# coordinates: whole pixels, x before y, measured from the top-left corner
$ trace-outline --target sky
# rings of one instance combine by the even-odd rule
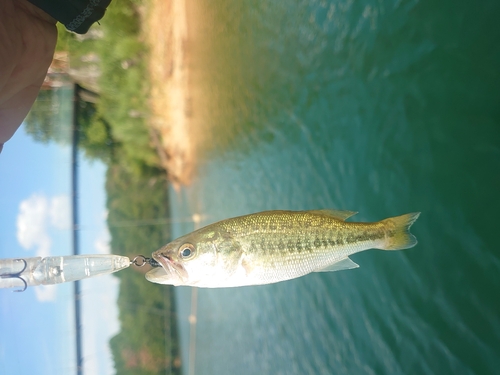
[[[6,143],[0,157],[0,259],[72,255],[71,228],[71,146],[35,143],[22,126],[10,141]],[[0,374],[22,373],[31,374],[67,374],[76,373],[74,306],[73,283],[30,287],[23,293],[13,293],[11,289],[0,289]],[[119,331],[117,306],[118,279],[108,275],[82,281],[82,324],[84,367],[84,374],[114,374],[114,369],[107,341]],[[80,253],[85,254],[98,254],[109,253],[109,235],[106,224],[105,189],[105,166],[99,162],[90,162],[80,155],[79,172]]]

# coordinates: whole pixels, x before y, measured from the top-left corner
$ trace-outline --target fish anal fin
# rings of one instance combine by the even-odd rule
[[[347,257],[333,264],[321,269],[319,269],[313,272],[331,272],[350,269],[357,268],[360,266],[350,259],[350,258]]]
[[[310,212],[314,213],[327,216],[328,216],[344,221],[348,218],[353,216],[358,213],[354,211],[343,210],[323,209],[321,210],[314,210]]]

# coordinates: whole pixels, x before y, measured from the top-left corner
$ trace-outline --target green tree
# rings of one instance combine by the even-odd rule
[[[25,131],[29,134],[37,141],[45,143],[52,141],[59,143],[68,143],[71,141],[67,136],[67,131],[64,131],[64,127],[68,127],[68,124],[61,123],[60,121],[56,121],[57,115],[60,110],[60,104],[55,90],[41,90],[33,106],[25,120]]]
[[[180,374],[180,366],[173,287],[151,284],[145,279],[143,274],[133,267],[129,271],[115,274],[121,281],[118,302],[121,331],[110,340],[110,347],[112,351],[117,374],[145,375],[163,373]],[[107,191],[108,225],[112,237],[111,246],[111,253],[125,255],[131,258],[140,253],[147,254],[170,240],[169,208],[168,195],[166,187],[166,177],[162,174],[150,172],[139,178],[125,166],[114,164],[108,168],[106,187]]]
[[[77,111],[77,125],[79,132],[79,138],[78,147],[83,150],[86,156],[91,159],[98,159],[109,165],[115,161],[116,150],[122,145],[114,139],[112,132],[112,128],[109,123],[98,114],[95,103],[79,100]]]

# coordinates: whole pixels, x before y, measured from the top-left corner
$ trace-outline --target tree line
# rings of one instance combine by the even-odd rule
[[[97,81],[98,92],[89,93],[93,100],[85,100],[85,95],[76,97],[77,114],[75,121],[79,135],[79,149],[88,159],[99,160],[107,165],[106,183],[108,218],[112,253],[132,257],[138,254],[147,255],[170,240],[168,188],[166,171],[161,168],[159,159],[151,139],[147,122],[149,110],[147,101],[149,86],[146,68],[148,53],[140,39],[141,23],[139,8],[140,2],[136,0],[120,0],[111,4],[101,25],[92,26],[99,32],[90,33],[91,37],[83,39],[60,28],[57,50],[68,52],[71,68],[84,73],[96,68],[100,71]],[[121,330],[110,342],[117,374],[138,374],[180,373],[180,364],[173,287],[156,285],[146,281],[143,274],[132,269],[114,274],[121,280],[118,301]],[[61,115],[67,108],[61,108],[59,97],[67,87],[42,91],[25,121],[25,130],[37,141],[44,142],[71,143],[71,124],[61,122]],[[84,80],[79,83],[86,88]]]

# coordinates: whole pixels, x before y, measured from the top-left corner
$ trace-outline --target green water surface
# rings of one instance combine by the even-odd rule
[[[500,182],[500,1],[373,1],[199,1],[194,8],[199,15],[198,40],[188,47],[193,55],[193,82],[201,89],[193,95],[193,118],[198,127],[199,169],[192,185],[172,194],[173,218],[183,218],[195,213],[202,214],[202,224],[242,214],[271,209],[306,209],[333,208],[360,211],[352,220],[371,221],[420,210],[422,214],[411,230],[420,241],[415,248],[399,252],[368,251],[351,257],[361,267],[355,270],[316,274],[274,285],[228,289],[199,289],[195,295],[197,324],[189,325],[188,316],[192,311],[192,289],[177,288],[184,373],[216,374],[498,374],[500,363],[500,253],[497,241]],[[175,237],[192,230],[192,224],[174,225]]]

